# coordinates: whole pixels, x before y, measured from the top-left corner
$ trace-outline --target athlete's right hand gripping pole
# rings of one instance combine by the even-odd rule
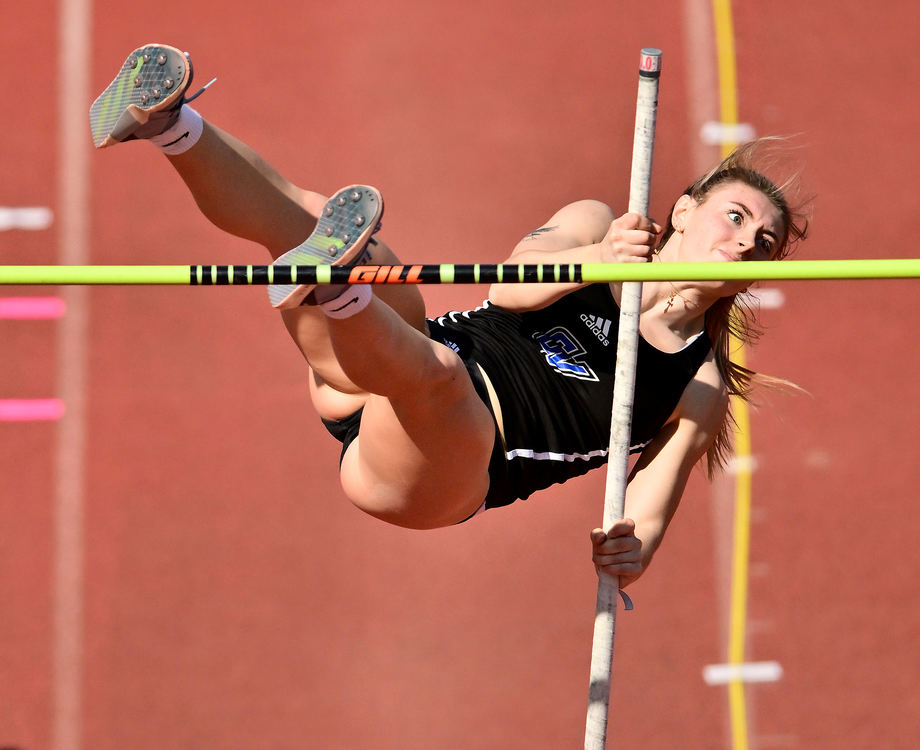
[[[622,288],[610,442],[608,456],[603,527],[605,531],[624,515],[639,330],[639,318],[642,289],[642,282],[624,282]],[[591,664],[589,697],[584,750],[605,750],[606,734],[609,707],[618,586],[618,578],[600,574],[599,581]],[[646,48],[641,51],[629,202],[629,211],[648,216],[651,171],[657,110],[658,85],[661,59],[661,50]]]

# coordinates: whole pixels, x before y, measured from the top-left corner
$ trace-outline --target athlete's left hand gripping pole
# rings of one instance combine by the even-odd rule
[[[642,282],[624,282],[622,287],[610,441],[606,482],[603,527],[605,531],[624,515],[639,330],[639,318],[642,290]],[[599,581],[591,664],[589,697],[584,750],[605,750],[609,707],[618,586],[618,578],[600,574]],[[661,58],[661,50],[645,48],[641,53],[628,212],[648,216],[651,172],[657,109],[658,87]]]

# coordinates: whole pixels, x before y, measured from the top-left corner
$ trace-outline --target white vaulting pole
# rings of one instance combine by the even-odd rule
[[[606,482],[603,527],[606,531],[624,515],[639,330],[639,318],[642,289],[642,282],[624,282],[622,286],[612,417]],[[601,575],[599,580],[590,674],[589,700],[585,738],[585,750],[605,750],[606,736],[609,710],[618,586],[617,577]],[[661,58],[661,50],[646,48],[640,52],[639,80],[628,211],[646,216],[648,212]]]

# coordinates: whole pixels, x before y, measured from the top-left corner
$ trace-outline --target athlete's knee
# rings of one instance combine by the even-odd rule
[[[383,284],[375,287],[375,295],[400,315],[401,318],[414,328],[420,331],[424,331],[426,325],[425,320],[426,312],[424,300],[417,285],[409,284]],[[381,265],[401,265],[401,261],[380,237],[375,236],[369,244],[370,256],[370,263]]]
[[[436,399],[445,403],[452,403],[458,400],[465,399],[474,394],[470,377],[465,365],[459,356],[449,348],[442,346],[434,346],[433,355],[426,364],[425,371],[420,374],[419,388],[423,389]]]
[[[367,390],[384,397],[397,413],[405,413],[406,409],[419,410],[419,418],[423,421],[436,420],[437,416],[432,409],[433,404],[450,405],[458,399],[468,396],[472,391],[471,382],[462,362],[454,352],[431,341],[423,351],[411,352],[413,361],[395,360],[388,364],[388,376],[381,379],[378,389],[365,385]]]

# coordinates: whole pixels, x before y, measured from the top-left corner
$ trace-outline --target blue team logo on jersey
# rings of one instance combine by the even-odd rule
[[[549,365],[562,375],[588,381],[598,382],[598,377],[588,364],[582,359],[587,352],[574,336],[564,327],[556,327],[545,333],[536,333],[533,337],[539,343]]]

